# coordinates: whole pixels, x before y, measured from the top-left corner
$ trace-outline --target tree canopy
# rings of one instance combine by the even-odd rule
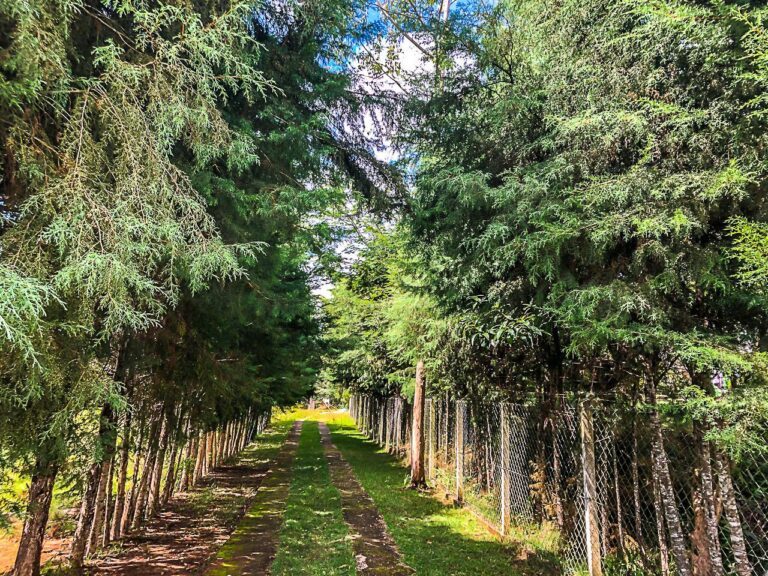
[[[655,415],[676,410],[733,458],[760,448],[768,413],[766,354],[768,322],[768,37],[764,2],[631,0],[452,2],[334,0],[242,2],[111,0],[7,0],[0,13],[0,471],[30,477],[29,534],[44,532],[54,482],[65,483],[82,501],[71,563],[80,568],[111,462],[135,463],[135,497],[156,506],[166,459],[172,476],[190,454],[250,426],[271,408],[288,406],[321,390],[339,398],[350,391],[411,397],[417,363],[425,362],[428,390],[460,398],[538,403],[545,411],[584,394],[602,395]],[[16,562],[19,575],[35,574],[41,547],[29,540]],[[146,518],[125,495],[126,517],[114,519],[116,535]],[[316,296],[320,287],[332,287],[329,299]]]

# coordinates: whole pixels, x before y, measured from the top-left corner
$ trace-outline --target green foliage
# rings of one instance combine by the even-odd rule
[[[416,361],[420,359],[431,359],[447,327],[431,299],[422,292],[421,261],[409,255],[405,235],[396,231],[392,233],[375,233],[348,274],[339,278],[332,297],[324,305],[326,327],[324,333],[327,349],[325,378],[326,384],[370,390],[411,393]]]
[[[20,355],[26,362],[35,358],[36,346],[36,341],[40,336],[43,328],[46,307],[54,297],[53,291],[49,286],[34,279],[21,276],[10,267],[0,266],[0,352],[10,348],[12,353]]]
[[[291,404],[310,393],[319,369],[318,316],[311,285],[338,265],[331,248],[342,234],[334,219],[351,205],[386,205],[399,186],[395,172],[374,158],[376,143],[362,128],[375,98],[353,89],[355,72],[350,66],[356,42],[377,32],[365,22],[365,5],[354,0],[340,0],[299,7],[271,1],[263,4],[149,3],[126,0],[93,2],[6,2],[0,9],[0,236],[0,433],[0,465],[24,472],[61,470],[76,493],[81,487],[82,471],[101,456],[97,417],[106,402],[118,416],[130,410],[144,420],[159,409],[190,421],[195,429],[212,427],[254,409]]]
[[[480,305],[485,312],[498,307],[536,327],[532,350],[523,339],[513,346],[531,365],[542,362],[561,372],[565,356],[600,367],[611,380],[627,370],[631,382],[635,363],[661,353],[704,374],[723,369],[744,376],[749,359],[740,352],[746,347],[759,346],[764,332],[765,300],[737,279],[728,251],[734,230],[764,219],[765,164],[759,153],[766,135],[761,115],[742,115],[742,108],[760,109],[761,84],[750,78],[761,66],[755,55],[761,37],[759,11],[688,3],[596,2],[567,3],[543,9],[523,1],[506,4],[482,41],[475,62],[455,74],[442,97],[421,107],[422,119],[409,137],[420,152],[411,229],[430,265],[430,287],[442,306],[454,314]],[[736,243],[736,253],[759,262],[759,234]],[[592,377],[589,369],[568,374],[570,386]],[[465,80],[479,71],[485,82],[473,86]]]
[[[463,396],[553,402],[589,391],[636,403],[645,386],[661,385],[667,407],[707,423],[714,437],[734,454],[753,449],[762,430],[765,367],[758,352],[765,349],[768,306],[764,289],[767,233],[764,9],[747,3],[647,2],[643,0],[542,3],[517,0],[470,14],[461,7],[443,26],[447,46],[437,88],[429,74],[405,74],[411,118],[399,131],[397,143],[411,155],[414,186],[406,213],[394,236],[406,247],[404,254],[363,251],[348,281],[341,283],[327,307],[332,318],[338,383],[388,394],[396,375],[410,379],[415,358],[427,358],[430,385]],[[387,18],[397,38],[418,30],[421,38],[434,38],[439,23],[399,12]],[[363,275],[362,270],[388,270],[409,259],[419,263],[418,282],[401,282],[402,295],[384,273]],[[410,325],[442,327],[423,331],[424,343],[407,336]],[[724,394],[714,384],[719,374],[731,385]]]
[[[739,279],[746,285],[764,292],[768,283],[768,224],[749,221],[743,218],[734,218],[731,222],[731,226],[729,230],[734,237],[733,253],[742,265],[738,275]]]

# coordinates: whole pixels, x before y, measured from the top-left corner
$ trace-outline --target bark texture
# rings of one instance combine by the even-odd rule
[[[424,415],[425,393],[425,377],[424,362],[419,360],[416,367],[416,376],[413,415],[411,451],[411,487],[422,487],[426,485],[425,471],[424,444]]]
[[[46,527],[50,509],[55,479],[58,471],[58,467],[43,467],[38,464],[37,469],[44,468],[32,476],[29,491],[27,511],[13,572],[14,576],[40,576],[40,563]]]

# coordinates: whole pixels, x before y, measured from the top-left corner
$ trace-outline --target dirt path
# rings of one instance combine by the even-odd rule
[[[88,573],[95,575],[134,576],[184,576],[201,574],[215,552],[225,541],[258,493],[270,468],[270,462],[258,459],[255,454],[246,451],[237,464],[216,468],[195,491],[176,496],[147,526],[141,533],[128,536],[121,541],[119,550],[102,558],[97,558],[89,562]],[[292,439],[295,444],[295,435],[292,431],[282,449],[276,463],[284,456],[285,452],[293,450]]]
[[[266,575],[276,553],[292,476],[292,467],[303,422],[296,421],[275,463],[263,480],[257,495],[237,529],[219,551],[214,561],[205,572],[206,576],[250,575],[255,576]]]
[[[406,576],[414,574],[414,570],[405,564],[397,547],[387,528],[385,521],[377,509],[375,504],[356,478],[355,473],[332,442],[330,432],[327,425],[321,422],[319,426],[324,450],[328,460],[331,478],[341,495],[343,515],[349,527],[353,540],[353,547],[356,558],[357,573],[366,576]]]

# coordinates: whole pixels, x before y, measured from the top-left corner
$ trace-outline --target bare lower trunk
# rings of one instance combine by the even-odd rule
[[[218,433],[217,448],[217,462],[222,462],[226,456],[225,451],[227,436],[227,432],[229,427],[229,423],[228,423],[220,428]]]
[[[729,527],[731,547],[734,559],[734,564],[733,568],[738,576],[750,576],[752,572],[751,564],[747,553],[745,540],[731,475],[729,462],[726,456],[715,449],[718,476],[725,514]]]
[[[119,461],[119,467],[116,493],[113,514],[113,519],[110,536],[113,541],[121,537],[122,519],[125,506],[127,475],[130,453],[131,412],[127,411],[123,427],[122,443],[120,448]]]
[[[151,517],[155,515],[160,505],[160,493],[164,467],[171,427],[170,416],[163,419],[159,448],[154,464],[154,470],[152,474],[152,478],[147,509],[147,517]]]
[[[36,473],[32,477],[29,489],[27,511],[13,571],[13,576],[40,576],[40,564],[45,534],[56,475],[58,471],[58,467],[49,467],[43,472]]]
[[[654,409],[650,416],[651,423],[653,430],[652,448],[654,475],[658,480],[663,506],[662,512],[665,518],[669,536],[671,552],[674,558],[677,572],[680,576],[692,576],[690,561],[687,554],[685,538],[682,528],[680,517],[670,474],[668,461],[663,442],[663,433],[658,412]]]
[[[660,558],[661,572],[662,576],[669,576],[669,556],[664,525],[663,507],[661,494],[657,477],[654,474],[653,481],[654,509],[655,515]]]
[[[104,461],[101,465],[100,479],[94,509],[93,521],[90,532],[86,553],[90,554],[98,548],[100,536],[103,534],[103,519],[106,506],[107,484],[109,480],[109,473],[111,460]]]
[[[716,512],[713,475],[711,463],[711,456],[710,445],[702,436],[700,440],[701,454],[701,471],[700,475],[701,481],[702,506],[704,513],[707,541],[707,549],[711,567],[709,573],[713,576],[722,576],[725,572],[721,554],[718,525],[718,516]]]
[[[197,452],[192,482],[193,485],[197,485],[202,477],[204,468],[205,448],[205,435],[200,431],[197,441]]]
[[[113,489],[114,477],[117,461],[113,456],[109,469],[109,474],[106,489],[105,507],[100,535],[100,545],[105,547],[109,545],[111,540],[111,528],[115,502],[114,503]]]
[[[157,456],[157,446],[159,431],[159,422],[156,418],[151,427],[147,445],[141,477],[136,488],[136,496],[134,508],[131,521],[131,527],[135,529],[140,527],[143,523],[146,513],[146,506],[148,501],[151,478]]]
[[[618,549],[621,556],[623,557],[625,553],[624,547],[625,543],[623,516],[623,509],[621,496],[619,472],[618,467],[616,445],[618,438],[614,433],[612,452],[612,462],[613,474],[614,492],[616,511],[617,534],[618,542]]]
[[[167,470],[165,483],[163,487],[162,494],[160,500],[161,505],[165,505],[169,501],[172,496],[176,481],[176,470],[178,451],[178,446],[174,443],[170,454],[168,470]]]
[[[182,473],[179,490],[184,493],[189,489],[193,466],[192,457],[196,452],[196,439],[190,433],[191,427],[188,431],[188,439],[186,444],[184,458],[182,461]]]
[[[82,568],[91,538],[92,528],[99,520],[99,511],[103,512],[103,499],[106,487],[106,483],[109,464],[114,453],[115,440],[114,419],[114,413],[110,404],[105,404],[102,410],[100,418],[99,433],[100,460],[91,465],[86,478],[86,488],[82,499],[79,517],[71,548],[70,559],[71,566],[76,570]]]
[[[207,475],[215,468],[214,452],[213,447],[213,432],[208,432],[206,435],[206,448],[205,469],[204,474]]]
[[[150,452],[145,459],[145,463],[137,491],[137,495],[134,513],[131,525],[133,529],[137,529],[142,526],[147,515],[147,505],[149,500],[152,476],[154,471],[157,458],[157,448],[149,447]]]
[[[631,466],[633,493],[635,538],[638,544],[641,556],[645,562],[646,557],[645,550],[645,541],[642,526],[641,498],[640,493],[639,466],[638,460],[639,456],[638,451],[637,422],[637,416],[636,412],[633,416],[632,445],[632,461]]]
[[[123,536],[130,530],[135,512],[138,495],[138,490],[140,482],[140,478],[139,471],[146,466],[146,462],[143,457],[144,449],[145,425],[143,416],[139,423],[139,437],[136,446],[134,464],[131,482],[131,488],[122,517],[120,520],[120,535]]]
[[[70,555],[70,563],[73,569],[77,571],[81,570],[84,562],[95,506],[96,499],[99,488],[102,467],[100,462],[91,464],[86,477],[85,490],[82,497],[80,510],[76,529],[73,537]]]
[[[562,487],[562,475],[560,455],[558,447],[558,440],[559,424],[558,417],[555,413],[552,418],[551,442],[553,469],[553,485],[554,483],[553,494],[556,520],[559,528],[562,529],[565,524],[565,518],[561,495]]]
[[[181,437],[183,423],[183,419],[180,412],[174,432],[170,438],[171,446],[171,452],[169,460],[169,465],[163,490],[160,502],[163,506],[169,501],[175,488],[177,471],[177,460],[180,449],[179,441]]]
[[[140,480],[141,476],[139,472],[146,467],[146,461],[141,452],[137,451],[135,459],[130,493],[128,494],[125,508],[120,523],[120,537],[126,535],[131,529],[138,499],[140,484]]]
[[[231,453],[233,456],[240,452],[246,446],[246,430],[245,421],[241,419],[234,422],[232,427],[233,433],[233,449]]]

